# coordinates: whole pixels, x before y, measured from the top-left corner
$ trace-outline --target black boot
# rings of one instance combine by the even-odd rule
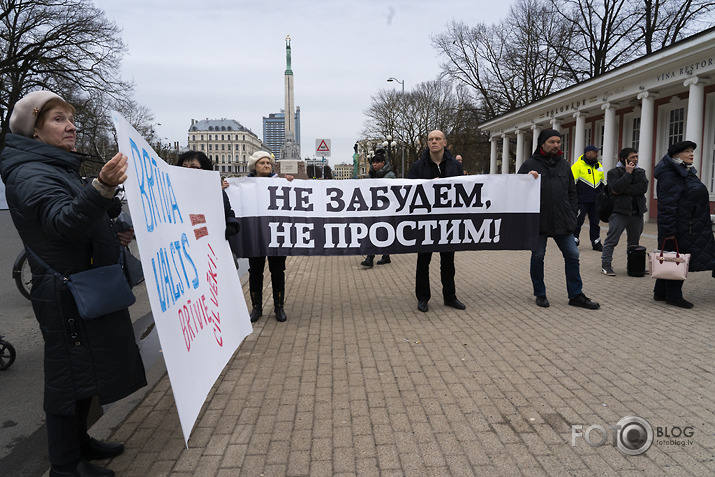
[[[366,258],[360,265],[368,268],[372,268],[373,266],[374,255],[368,255]]]
[[[390,256],[388,255],[383,255],[381,259],[377,262],[377,265],[390,264],[391,262]]]
[[[284,311],[284,291],[274,292],[274,310],[276,317],[277,322],[284,322],[288,319]]]
[[[250,321],[253,323],[257,321],[262,315],[262,292],[251,292],[251,299],[253,307],[250,316]]]

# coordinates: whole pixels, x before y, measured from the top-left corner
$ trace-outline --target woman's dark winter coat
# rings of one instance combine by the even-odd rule
[[[91,268],[118,263],[119,244],[107,213],[115,201],[104,197],[91,185],[85,186],[78,173],[81,161],[80,156],[23,136],[8,134],[0,162],[0,173],[6,186],[6,197],[12,218],[24,244],[50,266],[64,276]],[[45,384],[44,409],[48,414],[74,415],[76,400],[98,396],[102,405],[124,398],[146,384],[143,364],[135,340],[129,313],[126,309],[91,320],[84,320],[79,317],[75,301],[65,284],[32,257],[29,261],[33,272],[31,296],[33,308],[45,341]]]
[[[709,204],[709,194],[707,188],[699,179],[695,168],[688,168],[683,164],[679,164],[666,154],[654,169],[654,176],[657,180],[658,212],[658,243],[662,245],[664,237],[675,236],[679,252],[691,253],[689,271],[715,270],[715,240],[713,235]],[[675,243],[666,241],[665,250],[675,251]]]
[[[523,163],[518,172],[520,174],[526,174],[533,170],[537,172],[541,178],[540,213],[539,231],[540,235],[552,236],[573,234],[577,224],[578,201],[576,187],[571,169],[568,163],[559,155],[553,157],[545,155],[538,149],[532,156]]]

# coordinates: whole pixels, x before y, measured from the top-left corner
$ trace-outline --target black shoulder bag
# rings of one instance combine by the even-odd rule
[[[66,277],[52,268],[26,246],[26,251],[58,279],[67,285],[74,298],[81,318],[88,320],[127,308],[136,301],[121,264],[116,264],[94,268],[72,274]],[[124,249],[120,247],[120,263],[124,263]]]

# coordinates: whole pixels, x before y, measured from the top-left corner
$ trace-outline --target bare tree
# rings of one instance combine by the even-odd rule
[[[417,159],[427,144],[426,140],[429,132],[435,129],[441,130],[447,135],[450,149],[455,146],[468,161],[474,164],[474,170],[479,170],[476,166],[480,141],[487,141],[477,129],[481,116],[480,111],[472,102],[464,86],[455,88],[448,82],[440,80],[419,83],[412,91],[407,92],[403,95],[393,90],[381,90],[373,96],[371,106],[365,113],[367,118],[361,142],[368,141],[375,143],[382,142],[388,135],[393,137],[400,147],[405,147],[406,167]]]
[[[99,153],[98,144],[92,145],[89,136],[96,136],[96,141],[102,142],[100,136],[110,134],[111,128],[106,118],[107,108],[131,103],[132,85],[121,80],[119,73],[120,62],[125,51],[118,27],[107,19],[101,9],[97,8],[88,0],[0,0],[0,145],[4,144],[4,136],[9,130],[9,118],[15,103],[27,93],[37,89],[48,89],[56,92],[78,108],[77,118],[83,141],[89,145],[91,153]]]
[[[715,23],[715,18],[713,14],[715,10],[715,2],[708,0],[643,0],[643,13],[637,27],[642,36],[644,49],[647,54],[670,45],[690,34],[712,27]]]
[[[447,26],[447,31],[432,38],[433,44],[446,59],[442,66],[443,77],[469,86],[474,93],[474,101],[484,109],[486,117],[494,117],[506,111],[522,106],[549,94],[556,88],[563,87],[570,80],[563,65],[570,60],[570,53],[560,50],[567,44],[571,32],[567,24],[558,21],[548,5],[541,0],[519,0],[510,9],[509,16],[498,24],[491,26],[480,24],[469,26],[461,22],[453,22]]]
[[[637,52],[638,39],[634,37],[633,28],[641,14],[639,10],[641,6],[630,0],[551,0],[553,10],[563,17],[573,30],[573,35],[565,50],[573,61],[564,64],[577,81],[598,76],[631,59]]]
[[[550,0],[553,9],[565,20],[572,25],[574,33],[567,50],[575,60],[566,64],[572,76],[579,81],[598,76],[638,56],[651,53],[715,24],[715,18],[712,14],[715,9],[715,2],[708,0]]]

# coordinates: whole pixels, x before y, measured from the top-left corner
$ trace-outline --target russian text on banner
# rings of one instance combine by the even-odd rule
[[[540,192],[540,182],[529,175],[478,175],[429,180],[335,180],[315,181],[268,178],[250,178],[230,179],[227,192],[240,223],[241,256],[320,255],[353,255],[439,251],[484,250],[528,250],[533,248],[538,235]]]

